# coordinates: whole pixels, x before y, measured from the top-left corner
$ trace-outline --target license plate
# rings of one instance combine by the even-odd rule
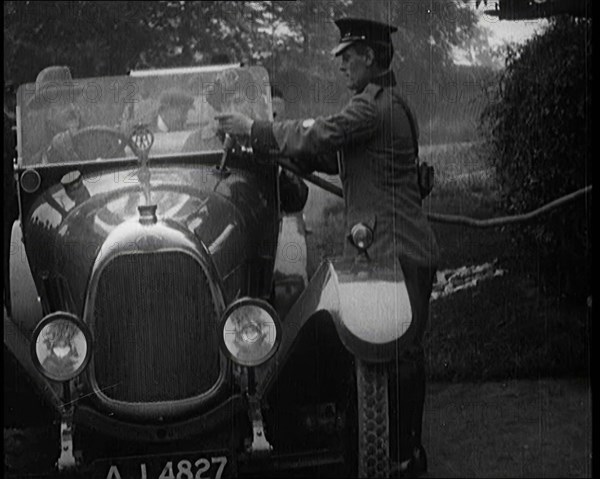
[[[94,464],[94,477],[100,479],[220,479],[234,476],[232,465],[226,451],[213,452],[188,453],[154,456],[140,456],[98,460]]]

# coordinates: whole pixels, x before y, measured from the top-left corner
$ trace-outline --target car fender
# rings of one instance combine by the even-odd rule
[[[57,412],[61,411],[64,405],[62,397],[62,384],[51,381],[44,377],[35,366],[31,357],[30,338],[20,330],[17,327],[4,308],[4,326],[3,330],[4,338],[4,346],[23,368],[28,378],[40,393]]]
[[[26,254],[21,225],[19,221],[15,221],[12,228],[9,261],[11,308],[10,314],[4,308],[4,345],[21,365],[24,369],[33,383],[41,393],[57,411],[63,406],[60,385],[44,378],[34,365],[31,355],[29,331],[33,329],[43,317],[42,309],[38,293]]]
[[[9,262],[10,286],[11,309],[10,316],[13,322],[23,331],[32,331],[43,316],[41,304],[38,292],[33,277],[23,241],[23,234],[20,222],[15,220],[12,229],[11,236]]]
[[[351,259],[323,262],[300,297],[283,320],[281,341],[278,351],[271,360],[256,369],[256,374],[259,392],[264,394],[276,377],[294,348],[296,338],[304,325],[313,317],[333,319],[340,341],[350,353],[361,360],[372,362],[386,362],[391,360],[410,344],[416,332],[409,295],[401,268],[396,262],[396,269],[381,264],[356,261]],[[317,313],[327,312],[326,316]]]

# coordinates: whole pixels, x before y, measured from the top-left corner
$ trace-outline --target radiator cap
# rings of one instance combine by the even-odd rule
[[[153,205],[144,205],[138,206],[139,216],[140,214],[139,220],[140,224],[145,225],[157,224],[157,217],[156,215],[157,205]]]

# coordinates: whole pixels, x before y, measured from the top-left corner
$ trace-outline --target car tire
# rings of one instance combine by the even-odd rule
[[[357,477],[389,477],[390,472],[389,411],[388,378],[388,368],[386,364],[367,363],[357,358],[356,363],[357,425]]]

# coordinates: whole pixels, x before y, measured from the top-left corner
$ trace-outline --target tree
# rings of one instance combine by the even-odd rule
[[[489,28],[480,25],[476,25],[471,36],[462,42],[459,47],[462,61],[467,64],[479,66],[492,70],[501,70],[504,65],[504,60],[503,51],[507,46],[506,44],[500,45],[491,45],[490,38],[493,33]]]
[[[451,47],[469,36],[474,20],[474,11],[456,2],[437,0],[429,2],[378,0],[332,0],[325,2],[309,0],[301,2],[191,2],[187,1],[135,2],[105,2],[77,1],[71,2],[9,1],[4,3],[5,76],[18,83],[31,79],[42,68],[52,63],[67,64],[82,75],[91,75],[124,73],[135,66],[151,67],[205,63],[214,53],[228,53],[232,59],[256,60],[294,53],[295,60],[321,57],[321,63],[330,63],[329,51],[337,42],[338,32],[332,20],[343,15],[360,16],[392,23],[400,27],[397,42],[400,60],[420,77],[430,76],[432,67],[449,66]]]
[[[400,28],[394,39],[397,53],[393,66],[402,73],[401,81],[410,102],[417,106],[418,116],[425,119],[440,100],[440,90],[445,70],[452,67],[451,48],[468,38],[474,25],[475,12],[460,2],[445,0],[418,2],[411,0],[331,0],[325,1],[306,0],[297,2],[235,2],[231,1],[207,2],[171,1],[149,2],[95,2],[89,1],[27,2],[9,1],[4,3],[5,79],[18,83],[33,82],[40,69],[52,64],[69,65],[75,77],[122,75],[133,69],[198,65],[209,63],[216,54],[225,54],[233,61],[262,64],[267,67],[274,81],[292,86],[280,88],[291,97],[290,116],[327,114],[337,110],[350,96],[342,86],[336,62],[332,62],[330,52],[340,38],[333,20],[343,16],[359,16],[392,23]]]
[[[18,83],[33,81],[40,70],[51,64],[67,64],[77,76],[121,75],[134,68],[152,68],[209,63],[212,56],[218,53],[227,53],[233,61],[251,58],[254,52],[266,48],[267,35],[256,29],[262,20],[266,8],[255,2],[95,2],[88,1],[64,2],[20,2],[10,1],[4,3],[5,78]]]
[[[510,212],[519,213],[534,209],[560,196],[591,184],[591,19],[580,19],[569,17],[556,17],[543,34],[536,36],[522,47],[509,50],[506,66],[494,99],[481,118],[489,135],[490,157],[495,163],[502,187],[505,204]],[[526,255],[540,257],[548,279],[560,279],[562,292],[574,295],[588,295],[591,275],[591,194],[586,204],[575,204],[523,229],[517,238]]]
[[[393,24],[400,28],[393,38],[396,54],[391,68],[400,73],[399,81],[402,91],[415,109],[422,123],[427,123],[431,115],[436,115],[439,108],[444,106],[443,90],[449,81],[449,72],[454,72],[452,48],[470,37],[475,24],[475,12],[463,3],[445,0],[437,0],[429,2],[417,2],[405,0],[341,0],[322,2],[312,0],[300,2],[272,2],[273,31],[282,30],[287,34],[279,36],[274,35],[270,50],[265,57],[265,62],[269,67],[272,76],[282,88],[290,92],[286,100],[292,101],[287,113],[292,117],[333,113],[348,100],[350,93],[346,91],[339,75],[337,63],[331,60],[330,51],[339,41],[339,32],[334,23],[335,19],[344,16],[368,18]],[[423,140],[428,142],[427,131],[423,131]],[[283,36],[286,41],[278,42]]]

